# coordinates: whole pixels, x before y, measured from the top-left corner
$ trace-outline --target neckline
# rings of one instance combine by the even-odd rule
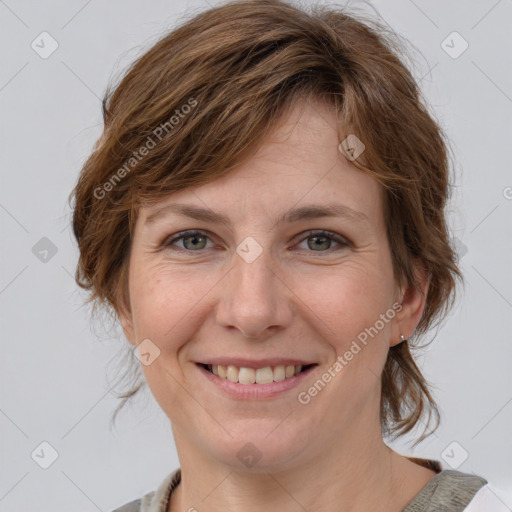
[[[487,480],[477,475],[463,473],[455,470],[441,469],[440,463],[436,460],[420,459],[413,459],[412,461],[428,468],[438,471],[412,499],[401,512],[417,512],[424,509],[425,504],[434,498],[441,482],[446,483],[446,481],[456,481],[462,478],[473,477],[479,481],[473,483],[473,489],[474,491],[470,497],[470,501],[474,495],[483,485],[487,484]],[[174,491],[181,482],[181,468],[178,468],[170,473],[157,492],[162,498],[162,507],[156,512],[167,512],[171,496]]]
[[[408,512],[408,508],[415,505],[422,496],[430,491],[431,487],[435,485],[437,488],[437,486],[442,474],[444,479],[444,477],[449,470],[442,470],[440,462],[433,459],[424,459],[411,457],[407,457],[407,459],[414,463],[432,470],[436,472],[436,473],[415,496],[402,512]],[[171,495],[181,482],[181,468],[179,467],[168,476],[165,481],[165,491],[162,512],[167,512]],[[452,473],[459,473],[455,471],[452,471]]]

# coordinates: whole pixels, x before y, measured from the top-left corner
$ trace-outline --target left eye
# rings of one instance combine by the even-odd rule
[[[307,236],[302,238],[300,243],[307,241],[307,248],[316,252],[326,252],[331,248],[333,241],[342,247],[350,246],[348,241],[334,233],[326,231],[314,231],[307,233]],[[207,240],[211,241],[208,235],[201,231],[188,231],[180,234],[176,237],[164,243],[165,247],[170,247],[180,242],[181,244],[178,249],[194,252],[207,248]]]
[[[346,240],[339,236],[334,233],[329,232],[325,231],[321,231],[317,232],[310,232],[307,237],[302,239],[302,242],[307,241],[308,248],[316,252],[326,252],[326,250],[330,249],[333,241],[341,246],[348,246],[349,244]]]

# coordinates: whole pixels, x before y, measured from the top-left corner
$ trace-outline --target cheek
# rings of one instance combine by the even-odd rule
[[[295,289],[298,296],[307,298],[308,305],[315,314],[329,326],[335,326],[341,328],[373,323],[392,304],[389,304],[392,288],[388,278],[378,269],[349,263],[337,269],[332,268],[323,273],[316,273],[311,279],[303,275],[298,279]]]
[[[191,272],[184,271],[180,272],[172,271],[162,265],[148,265],[140,264],[132,268],[130,294],[134,332],[138,342],[149,338],[161,351],[153,363],[147,366],[141,365],[146,382],[154,397],[164,411],[175,411],[183,406],[182,401],[183,397],[175,380],[182,380],[181,369],[179,362],[180,349],[197,333],[197,327],[202,321],[199,317],[203,305],[201,298],[211,286],[206,286],[205,281],[200,279]]]
[[[322,273],[316,272],[314,276],[301,275],[300,279],[296,279],[294,289],[311,313],[310,318],[313,325],[321,331],[321,335],[340,355],[349,349],[352,341],[359,338],[362,342],[370,340],[376,345],[377,340],[386,340],[391,318],[386,318],[387,322],[383,322],[380,315],[385,315],[392,307],[392,280],[388,272],[379,266],[365,265],[354,262],[349,262],[336,270],[331,268]],[[365,348],[370,346],[369,342]]]
[[[154,340],[160,346],[168,347],[186,338],[186,331],[197,325],[198,318],[205,296],[215,283],[208,283],[208,278],[198,276],[194,269],[177,271],[163,265],[140,265],[134,265],[130,277],[130,296],[135,333],[138,341],[147,338]]]

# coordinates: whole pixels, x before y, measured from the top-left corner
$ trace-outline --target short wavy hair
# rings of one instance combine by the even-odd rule
[[[385,190],[384,212],[395,280],[400,285],[410,285],[421,291],[412,263],[421,262],[430,275],[430,284],[422,317],[411,340],[390,348],[382,375],[381,418],[382,434],[395,438],[411,431],[424,415],[437,420],[433,432],[439,425],[440,413],[427,384],[411,354],[414,342],[444,318],[454,302],[457,277],[463,280],[446,226],[445,209],[450,190],[449,146],[446,136],[427,108],[417,84],[402,59],[404,54],[398,37],[379,21],[341,8],[316,5],[307,8],[282,0],[242,0],[227,3],[195,15],[161,38],[131,65],[115,86],[108,86],[103,102],[104,131],[84,165],[70,199],[73,203],[73,229],[80,251],[76,274],[77,284],[90,292],[88,300],[106,307],[115,315],[129,310],[127,272],[133,230],[140,207],[166,197],[170,193],[208,183],[224,175],[246,158],[297,98],[316,98],[329,103],[338,115],[340,130],[355,134],[365,144],[365,152],[352,163],[375,178]],[[144,385],[139,372],[137,384],[121,396],[123,402],[116,412]]]

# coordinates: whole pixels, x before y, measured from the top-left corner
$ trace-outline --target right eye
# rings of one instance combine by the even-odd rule
[[[183,251],[188,252],[197,252],[208,247],[206,245],[209,238],[205,232],[197,230],[189,230],[177,234],[174,238],[165,241],[163,245],[166,249]],[[174,245],[178,242],[182,245],[180,246]]]

